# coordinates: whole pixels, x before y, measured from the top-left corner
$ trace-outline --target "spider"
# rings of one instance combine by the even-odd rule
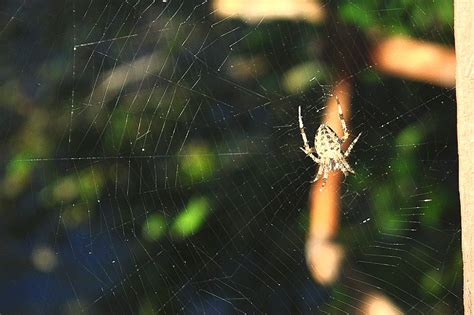
[[[307,136],[304,130],[303,122],[301,112],[301,105],[298,109],[299,117],[299,126],[304,145],[300,149],[316,163],[320,165],[317,174],[312,182],[315,182],[323,177],[321,189],[325,187],[328,177],[328,172],[340,170],[347,176],[349,172],[353,174],[355,173],[348,163],[346,159],[361,135],[361,133],[354,139],[345,152],[342,149],[342,144],[348,139],[349,135],[343,116],[342,109],[338,98],[336,95],[336,100],[338,107],[339,116],[343,132],[342,138],[340,138],[331,127],[324,123],[320,125],[316,133],[314,141],[314,147],[309,147]],[[313,153],[317,153],[316,157]]]

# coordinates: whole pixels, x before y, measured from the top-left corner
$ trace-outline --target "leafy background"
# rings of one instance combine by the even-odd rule
[[[314,25],[299,21],[272,21],[247,25],[237,20],[218,21],[208,4],[180,3],[119,3],[97,0],[90,2],[34,1],[5,1],[0,4],[0,154],[0,228],[1,260],[0,311],[7,313],[214,312],[293,312],[354,311],[353,292],[378,287],[407,312],[462,313],[462,296],[459,207],[457,189],[455,90],[380,75],[359,54],[370,49],[370,41],[379,36],[403,34],[452,46],[452,1],[345,1],[325,3],[334,24]],[[312,280],[305,265],[304,246],[308,222],[307,199],[314,164],[300,156],[295,109],[303,103],[308,128],[316,128],[338,64],[334,57],[344,55],[350,62],[343,75],[355,77],[352,125],[354,132],[365,132],[353,155],[357,176],[347,178],[342,188],[343,215],[339,241],[348,249],[342,281],[333,287],[321,287]],[[126,39],[73,48],[78,44],[119,37]],[[212,292],[218,292],[230,300],[217,298]],[[202,43],[213,43],[201,53]],[[221,36],[239,26],[230,37]],[[369,217],[370,224],[360,224]]]

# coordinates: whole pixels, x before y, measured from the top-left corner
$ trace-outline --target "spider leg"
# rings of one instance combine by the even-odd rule
[[[319,159],[312,153],[311,152],[313,151],[311,151],[308,153],[304,148],[300,147],[301,150],[315,162],[319,164],[320,163],[320,159]]]
[[[339,157],[335,162],[334,170],[341,170],[346,177],[350,171],[351,172],[352,169],[350,167],[341,155],[340,159]]]
[[[327,169],[325,167],[323,173],[323,178],[321,187],[321,191],[324,188],[327,182],[328,178],[328,173],[329,173]]]
[[[351,169],[349,168],[351,167],[348,168],[349,165],[342,159],[341,159],[338,164],[339,164],[339,169],[343,172],[344,176],[347,176]]]
[[[306,155],[310,157],[317,163],[321,161],[313,154],[314,150],[309,145],[306,133],[305,134],[304,127],[301,112],[301,106],[299,106],[298,109],[298,116],[300,132],[303,140],[304,145],[305,146],[300,148]]]
[[[312,183],[313,183],[320,179],[323,173],[324,169],[323,165],[322,167],[321,165],[318,170],[317,174],[313,180],[312,179]]]
[[[349,137],[349,133],[345,122],[344,119],[342,109],[338,96],[337,95],[335,96],[338,107],[338,112],[341,123],[343,134],[342,138],[340,138],[340,142],[341,144],[345,142],[348,138]]]
[[[352,149],[357,142],[362,133],[359,133],[358,135],[352,142],[349,146],[345,153],[344,152],[344,157],[348,157]]]
[[[301,112],[301,106],[299,106],[298,109],[298,117],[300,132],[303,140],[304,146],[304,147],[303,151],[307,154],[311,153],[312,151],[308,143],[307,135],[306,134],[304,130],[304,127]]]
[[[349,172],[353,174],[355,174],[355,172],[352,168],[348,163],[347,161],[343,160],[341,160],[342,166],[344,166],[340,169],[343,171],[344,175],[348,175],[348,171]]]

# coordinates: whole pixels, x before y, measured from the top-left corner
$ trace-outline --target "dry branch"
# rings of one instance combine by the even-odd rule
[[[400,36],[396,36],[377,41],[373,48],[372,57],[372,61],[376,69],[387,74],[403,78],[430,83],[436,85],[446,87],[453,87],[455,83],[455,65],[456,59],[454,49],[443,45],[416,40],[406,37]]]
[[[321,189],[322,180],[320,180],[314,183],[311,190],[310,199],[310,215],[309,232],[306,249],[306,255],[309,268],[316,281],[323,284],[329,284],[334,282],[338,277],[341,265],[344,255],[344,250],[342,246],[335,243],[333,239],[338,234],[340,222],[340,186],[343,176],[341,172],[330,172],[326,187]],[[352,88],[350,81],[345,81],[337,85],[332,94],[339,96],[344,116],[349,122],[350,114],[350,97]],[[342,135],[342,130],[338,113],[337,104],[334,96],[328,99],[326,110],[326,115],[325,122],[335,130],[338,135]]]

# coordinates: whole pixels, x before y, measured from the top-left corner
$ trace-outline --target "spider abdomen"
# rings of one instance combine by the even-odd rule
[[[339,137],[337,135],[328,125],[322,124],[318,129],[315,137],[315,141],[314,146],[317,154],[321,157],[336,158],[337,155],[340,155],[341,149]]]

